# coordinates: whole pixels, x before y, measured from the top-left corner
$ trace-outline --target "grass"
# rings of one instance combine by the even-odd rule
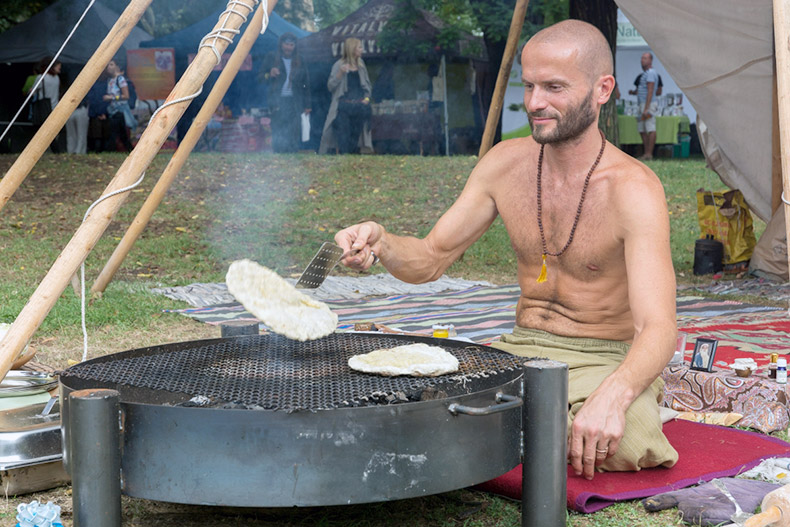
[[[150,293],[150,287],[221,281],[230,261],[249,257],[289,277],[298,274],[323,240],[331,240],[335,231],[361,219],[379,220],[394,232],[423,236],[459,193],[476,161],[474,157],[430,158],[413,157],[193,154],[104,294],[92,298],[86,313],[91,357],[148,345],[220,336],[217,329],[177,315],[162,314],[161,310],[184,305]],[[88,205],[101,194],[124,159],[120,154],[43,157],[0,214],[0,322],[13,322],[79,225]],[[462,489],[437,496],[379,504],[308,509],[223,509],[176,505],[124,498],[124,524],[136,526],[180,525],[245,526],[304,525],[339,526],[492,527],[520,525],[519,506],[512,501]],[[679,282],[690,283],[710,280],[692,276],[694,241],[698,236],[695,191],[699,188],[725,188],[700,159],[651,161],[649,165],[663,181],[670,211],[672,255]],[[78,296],[67,286],[30,342],[38,351],[36,360],[61,368],[81,356],[80,308]],[[447,271],[449,275],[502,283],[515,283],[515,262],[503,224],[499,221]],[[141,188],[134,190],[85,262],[89,286],[102,268],[164,168],[170,156],[156,157]],[[626,502],[591,515],[568,514],[568,525],[581,527],[681,525],[676,510],[647,515],[637,502]],[[58,502],[64,509],[64,525],[71,525],[70,487],[12,498],[0,504],[0,523],[12,523],[16,504],[34,499]],[[16,156],[0,156],[0,175],[10,167]],[[755,218],[757,235],[765,225]]]

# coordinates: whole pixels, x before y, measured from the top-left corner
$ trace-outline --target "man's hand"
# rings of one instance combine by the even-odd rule
[[[647,111],[644,111],[642,115],[641,116],[641,120],[645,121],[651,118],[651,114]]]
[[[382,226],[374,222],[366,222],[346,228],[340,231],[335,235],[335,242],[342,248],[344,252],[357,251],[342,260],[343,264],[353,269],[360,270],[366,270],[372,266],[381,254],[381,240],[385,232]]]
[[[279,68],[275,67],[273,67],[272,69],[271,67],[270,74],[269,72],[270,77],[275,77],[279,76],[280,72]]]
[[[582,475],[587,479],[593,479],[595,468],[616,453],[625,429],[625,412],[626,408],[622,408],[621,399],[611,390],[601,389],[603,385],[589,396],[574,418],[571,428],[568,449],[568,456],[576,475]]]

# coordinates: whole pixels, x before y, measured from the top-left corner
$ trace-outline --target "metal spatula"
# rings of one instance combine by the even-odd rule
[[[339,261],[348,255],[355,254],[358,250],[351,251],[344,253],[342,248],[335,244],[328,242],[324,242],[316,254],[305,269],[296,284],[297,288],[315,289],[319,287]]]

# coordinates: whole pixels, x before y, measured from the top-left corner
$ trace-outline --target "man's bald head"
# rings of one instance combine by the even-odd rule
[[[528,45],[537,44],[547,44],[553,46],[569,46],[577,50],[577,61],[579,68],[583,71],[593,80],[605,75],[613,75],[613,60],[611,50],[607,41],[601,31],[591,24],[578,20],[569,19],[543,29],[537,33],[529,40]]]

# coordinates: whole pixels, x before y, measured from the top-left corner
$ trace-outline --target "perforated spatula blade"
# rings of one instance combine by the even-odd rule
[[[344,256],[343,249],[337,245],[329,242],[324,242],[316,254],[306,267],[296,284],[297,288],[313,289],[317,288],[321,285],[332,270]]]

